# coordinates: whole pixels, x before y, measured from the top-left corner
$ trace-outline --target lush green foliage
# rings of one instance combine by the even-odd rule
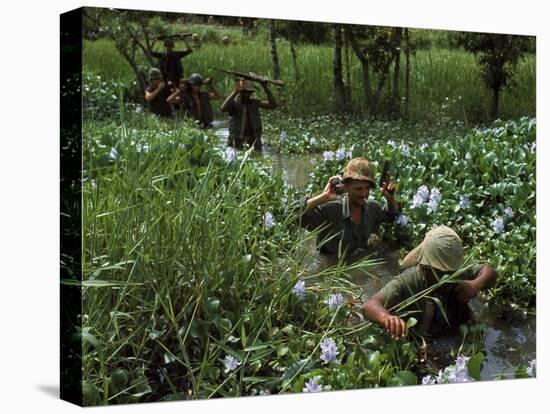
[[[534,304],[536,280],[535,147],[536,128],[534,119],[524,118],[518,121],[497,121],[488,128],[474,130],[461,136],[441,141],[414,142],[390,140],[386,142],[364,141],[357,136],[343,137],[340,148],[352,149],[353,156],[365,156],[379,166],[384,159],[390,159],[392,175],[398,184],[398,193],[403,205],[403,214],[407,219],[406,224],[398,227],[390,237],[397,238],[408,247],[413,247],[433,225],[446,224],[457,230],[476,259],[486,261],[494,266],[499,274],[498,284],[491,292],[491,298],[517,306],[529,306]],[[312,174],[309,192],[316,193],[323,188],[328,178],[341,170],[349,158],[344,152],[339,161],[334,153],[331,160],[321,162]],[[417,206],[413,207],[415,195],[421,186],[427,186],[428,193],[425,200]],[[428,197],[433,188],[438,189],[440,198],[435,204],[435,209],[430,208]]]
[[[424,371],[418,360],[416,342],[394,342],[376,326],[363,322],[360,315],[361,289],[348,275],[353,267],[368,269],[371,260],[349,265],[339,264],[314,275],[303,273],[304,243],[315,235],[296,230],[288,202],[297,196],[266,160],[251,158],[249,153],[238,153],[235,159],[214,145],[214,136],[185,123],[159,122],[149,115],[122,112],[123,124],[106,121],[87,121],[85,126],[84,219],[84,315],[76,337],[84,342],[83,387],[87,405],[303,391],[312,380],[325,390],[416,384]],[[332,339],[339,353],[328,359],[321,345]],[[328,302],[340,293],[343,299],[332,310]],[[299,280],[304,281],[303,299],[296,287]]]
[[[490,91],[484,87],[481,68],[477,65],[475,57],[464,50],[436,47],[418,50],[412,59],[409,119],[418,121],[427,120],[431,122],[458,120],[467,123],[489,120]],[[278,48],[281,76],[287,85],[281,89],[275,88],[275,94],[282,104],[282,111],[294,116],[308,115],[314,112],[325,114],[334,110],[332,62],[333,48],[327,45],[295,44],[298,66],[294,66],[288,40],[278,39]],[[215,77],[217,85],[223,94],[228,94],[233,86],[233,80],[227,75],[214,71],[213,67],[249,71],[269,75],[271,70],[267,37],[261,29],[256,38],[245,38],[239,30],[213,26],[192,26],[191,29],[204,36],[201,46],[183,60],[186,75],[195,72]],[[106,80],[112,79],[123,82],[133,91],[135,76],[127,63],[118,52],[112,42],[104,38],[84,42],[84,60],[86,69]],[[529,55],[517,65],[514,88],[503,90],[500,102],[500,113],[502,117],[535,116],[535,60],[533,55]],[[361,66],[351,50],[344,51],[344,78],[349,73],[352,103],[356,113],[364,114],[365,102],[362,83]],[[144,74],[150,64],[143,58],[137,62]],[[405,76],[402,72],[400,83],[400,96],[404,96]],[[225,45],[221,40],[222,34],[229,37],[229,45]],[[176,50],[185,48],[183,42],[176,42]],[[387,99],[390,91],[385,91],[382,99]],[[402,113],[406,112],[404,100],[401,105]]]

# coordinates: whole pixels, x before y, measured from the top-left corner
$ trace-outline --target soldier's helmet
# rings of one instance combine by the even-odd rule
[[[151,81],[157,79],[162,79],[162,75],[161,71],[157,68],[152,68],[149,70],[148,77],[149,81]]]
[[[198,73],[195,73],[191,74],[188,80],[188,83],[192,85],[200,85],[203,83],[203,79],[201,75]]]

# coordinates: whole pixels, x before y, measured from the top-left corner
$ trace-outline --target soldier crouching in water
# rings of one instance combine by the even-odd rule
[[[419,335],[426,336],[439,335],[470,321],[472,316],[467,303],[481,291],[494,285],[498,276],[492,267],[484,263],[465,266],[461,239],[453,230],[445,226],[438,226],[427,233],[422,243],[409,253],[403,261],[401,266],[405,271],[393,279],[363,304],[363,313],[367,319],[380,325],[396,340],[407,335],[406,321],[396,314],[395,308],[401,303],[419,294],[418,299],[401,310],[413,313],[414,317],[420,321],[420,325],[414,328]],[[442,283],[430,293],[426,294],[427,289],[437,284],[446,275],[453,275],[452,281]]]
[[[262,146],[261,135],[262,137],[262,126],[259,108],[269,109],[273,109],[277,108],[277,103],[269,87],[267,82],[260,82],[269,100],[265,101],[250,97],[254,91],[253,83],[248,80],[239,80],[236,87],[223,103],[220,108],[222,112],[226,112],[230,115],[228,145],[237,148],[242,148],[245,143],[253,147],[257,150],[261,150]]]
[[[180,80],[179,89],[170,95],[167,100],[169,104],[178,104],[185,115],[189,115],[199,123],[202,128],[208,128],[212,126],[213,118],[213,112],[210,100],[219,99],[221,96],[213,84],[212,78],[207,78],[204,82],[201,75],[197,73],[193,73],[188,80]],[[208,86],[209,92],[201,91],[203,83]]]

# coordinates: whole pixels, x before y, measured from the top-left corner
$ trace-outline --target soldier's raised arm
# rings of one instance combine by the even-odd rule
[[[263,81],[265,82],[260,82],[260,83],[264,90],[267,96],[268,100],[269,101],[260,101],[259,105],[261,108],[268,109],[274,109],[278,107],[277,101],[276,100],[269,86],[268,85],[267,81]]]
[[[230,109],[232,105],[233,101],[236,96],[240,91],[241,90],[240,83],[238,83],[231,93],[222,104],[220,108],[221,112],[228,112]]]

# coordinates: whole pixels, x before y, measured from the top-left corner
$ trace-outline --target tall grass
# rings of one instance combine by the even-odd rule
[[[280,201],[286,190],[279,174],[249,159],[249,153],[240,154],[235,162],[225,162],[204,133],[186,124],[176,127],[145,118],[126,120],[123,112],[122,123],[86,121],[85,130],[85,183],[83,191],[83,309],[81,335],[84,347],[83,384],[86,405],[247,395],[262,389],[277,393],[292,386],[301,390],[303,379],[297,380],[307,371],[303,365],[282,383],[281,374],[294,363],[313,353],[323,337],[350,330],[346,320],[352,313],[330,314],[322,300],[332,291],[344,292],[348,297],[358,299],[362,290],[345,275],[353,267],[369,268],[370,261],[348,266],[342,263],[315,275],[315,292],[308,292],[303,303],[291,291],[298,278],[309,280],[302,263],[307,252],[307,241],[316,235],[292,231],[294,217]],[[237,370],[224,374],[222,361],[229,354],[242,363]],[[265,226],[265,213],[273,212],[276,224],[272,227]],[[389,362],[379,367],[390,377],[396,370]],[[361,336],[349,336],[345,343],[356,344]],[[374,375],[368,384],[380,385],[380,375]],[[352,382],[349,386],[365,386],[366,382]],[[112,145],[118,155],[108,158]]]
[[[432,120],[445,118],[464,121],[474,121],[487,120],[490,103],[490,92],[483,83],[480,68],[473,55],[464,51],[435,47],[425,50],[420,50],[411,59],[410,118],[418,120]],[[278,48],[282,79],[287,83],[282,90],[275,88],[276,94],[283,102],[282,110],[295,115],[302,115],[314,112],[326,113],[334,110],[332,63],[333,50],[330,46],[296,45],[298,73],[294,68],[288,42],[279,39]],[[183,60],[186,73],[199,72],[206,76],[214,76],[221,91],[225,94],[229,93],[233,85],[231,78],[212,69],[221,68],[255,72],[267,75],[271,75],[271,60],[267,41],[261,36],[251,41],[239,35],[227,45],[222,45],[217,37],[210,34],[200,47]],[[517,67],[516,85],[503,91],[500,108],[503,119],[535,114],[535,56],[529,55]],[[85,69],[109,78],[113,77],[126,81],[132,80],[133,74],[110,42],[103,40],[85,42],[84,55]],[[349,49],[352,106],[360,113],[364,108],[364,97],[360,64]],[[400,88],[402,97],[405,93],[404,56],[402,56]],[[208,28],[208,33],[214,30],[230,33],[217,28]]]

